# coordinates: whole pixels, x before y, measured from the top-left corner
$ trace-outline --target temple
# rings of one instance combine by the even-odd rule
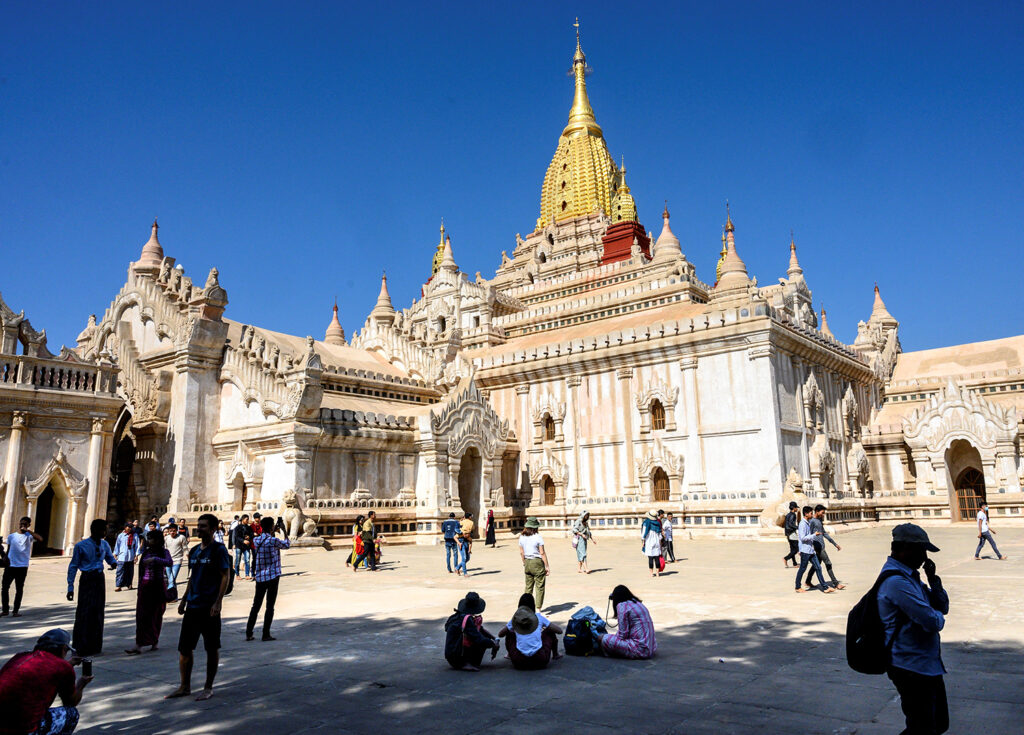
[[[424,286],[410,308],[394,309],[385,274],[362,329],[346,338],[335,306],[323,337],[278,333],[232,317],[216,267],[198,284],[163,250],[156,222],[124,284],[100,318],[90,317],[74,348],[48,353],[44,335],[0,301],[4,341],[0,347],[0,532],[7,534],[19,513],[34,515],[52,550],[66,550],[95,516],[117,521],[153,514],[271,512],[293,503],[327,536],[346,533],[355,514],[376,508],[383,531],[399,541],[434,543],[439,521],[452,511],[495,512],[501,528],[516,527],[528,513],[548,528],[564,529],[582,508],[590,510],[597,530],[634,534],[641,513],[656,507],[677,511],[692,534],[774,535],[778,504],[793,496],[826,500],[836,521],[857,524],[893,519],[970,520],[984,498],[998,516],[1021,517],[1024,472],[1024,336],[903,354],[898,324],[878,291],[853,344],[841,343],[816,311],[794,239],[779,244],[778,271],[761,286],[744,264],[742,232],[726,207],[716,273],[701,279],[672,228],[666,202],[656,238],[643,227],[622,166],[612,157],[588,96],[586,58],[577,32],[571,107],[543,180],[536,226],[497,259],[493,278],[461,272],[448,230],[423,251]]]

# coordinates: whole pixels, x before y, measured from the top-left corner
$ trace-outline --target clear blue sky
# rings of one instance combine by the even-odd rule
[[[322,337],[335,295],[349,336],[372,308],[385,267],[396,307],[408,306],[427,277],[442,215],[463,271],[491,276],[517,233],[531,231],[538,215],[540,186],[571,104],[572,17],[580,14],[591,100],[614,157],[624,156],[642,222],[657,234],[664,198],[669,200],[674,230],[702,279],[713,280],[726,198],[731,202],[739,252],[762,285],[785,275],[791,227],[817,307],[824,301],[836,336],[852,342],[858,320],[868,318],[875,280],[901,327],[904,349],[920,349],[1021,333],[1020,291],[1024,269],[1024,7],[1019,3],[672,3],[660,8],[621,2],[576,4],[224,2],[5,2],[0,13],[0,289],[8,303],[49,333],[51,350],[73,341],[89,313],[103,314],[159,214],[161,243],[199,284],[214,264],[229,295],[228,317],[267,328]]]

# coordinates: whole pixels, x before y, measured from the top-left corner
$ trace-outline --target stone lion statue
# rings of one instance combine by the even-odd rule
[[[290,538],[296,539],[302,536],[313,537],[317,536],[317,522],[306,516],[299,504],[297,492],[293,489],[289,489],[284,494],[280,508],[279,513],[287,529]]]
[[[788,512],[788,505],[790,501],[796,501],[801,507],[809,503],[808,499],[803,490],[804,481],[793,466],[787,477],[782,496],[776,500],[769,502],[760,515],[760,526],[768,528],[775,527],[783,527],[785,517]]]

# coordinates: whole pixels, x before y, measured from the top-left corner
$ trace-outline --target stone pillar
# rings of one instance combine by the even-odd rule
[[[17,504],[17,497],[21,490],[22,483],[21,479],[24,448],[24,441],[27,430],[27,413],[15,410],[12,415],[12,423],[7,455],[5,476],[6,488],[2,516],[0,516],[0,536],[5,539],[14,529],[13,520]]]
[[[79,511],[82,499],[80,494],[72,494],[69,503],[70,507],[69,516],[69,520],[64,539],[64,548],[65,554],[71,554],[74,545],[81,536],[78,530],[79,518]]]
[[[580,444],[581,440],[579,398],[578,393],[582,378],[578,374],[566,378],[569,402],[571,410],[572,430],[572,451],[574,487],[571,492],[574,497],[579,498],[586,496],[586,490],[581,485],[581,461]]]
[[[461,511],[461,500],[459,492],[459,484],[458,482],[461,465],[460,458],[449,457],[448,462],[448,482],[450,502],[450,506],[454,508],[456,512]]]
[[[796,383],[796,390],[795,394],[801,430],[801,475],[805,480],[810,477],[808,431],[809,418],[807,414],[803,389],[805,378],[802,367],[803,363],[800,358],[793,356],[792,361]],[[788,474],[789,468],[783,468],[784,472]]]
[[[688,356],[679,361],[682,373],[687,426],[687,441],[685,457],[685,466],[688,479],[687,485],[690,490],[696,492],[706,492],[704,461],[700,431],[700,418],[697,376],[698,361],[696,357]]]
[[[747,354],[748,360],[755,364],[755,369],[761,378],[760,384],[772,386],[771,396],[761,394],[758,419],[762,430],[762,437],[766,431],[768,437],[774,437],[774,444],[770,447],[761,442],[763,452],[771,452],[762,458],[762,468],[776,467],[775,477],[769,477],[769,487],[772,492],[781,495],[784,480],[789,468],[783,467],[785,460],[781,427],[781,416],[776,387],[779,379],[776,369],[774,348],[769,344],[762,344],[750,349]]]
[[[85,513],[94,517],[89,519],[90,524],[93,518],[106,517],[106,506],[101,513],[98,509],[102,478],[100,473],[103,462],[104,434],[103,420],[95,417],[92,421],[86,477],[88,482],[85,509]],[[69,537],[78,540],[80,531],[77,525],[77,503],[73,503],[72,508],[72,524]]]
[[[627,481],[623,483],[623,489],[630,493],[638,490],[638,484],[635,463],[633,432],[631,384],[633,373],[632,368],[620,368],[615,372],[620,386],[620,398],[623,411],[623,443],[622,462],[625,468]]]
[[[355,468],[356,486],[349,497],[353,500],[367,500],[371,498],[371,494],[369,490],[366,486],[367,478],[367,473],[370,456],[368,453],[353,453],[353,457]]]
[[[650,410],[650,405],[648,402],[639,400],[639,395],[636,403],[640,417],[639,434],[649,434],[652,429],[652,420]]]

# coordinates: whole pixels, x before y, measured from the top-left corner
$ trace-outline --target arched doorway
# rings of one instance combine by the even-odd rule
[[[111,472],[111,484],[108,502],[107,518],[114,528],[122,528],[125,522],[129,522],[138,518],[141,523],[144,519],[139,518],[140,509],[138,495],[134,486],[135,444],[129,436],[124,436],[117,445]]]
[[[957,439],[951,443],[945,454],[945,462],[953,490],[951,494],[951,512],[956,520],[965,521],[974,521],[985,497],[986,491],[980,453],[977,448],[965,439]]]
[[[478,451],[474,447],[469,447],[461,459],[458,480],[458,486],[460,505],[464,512],[472,514],[475,523],[472,535],[475,539],[479,536],[480,520],[480,503],[482,471],[482,460]]]
[[[542,479],[542,485],[544,501],[544,505],[551,506],[556,505],[557,495],[556,488],[552,478],[548,475],[545,475]]]
[[[662,467],[656,467],[652,475],[653,501],[658,502],[668,502],[670,495],[670,483],[668,475]]]
[[[963,470],[959,475],[954,484],[960,521],[971,521],[975,519],[982,505],[985,501],[985,483],[983,474],[978,470],[972,467]]]
[[[53,479],[35,501],[33,524],[33,530],[44,540],[33,543],[32,555],[58,555],[63,553],[69,505],[68,494],[63,487]]]

